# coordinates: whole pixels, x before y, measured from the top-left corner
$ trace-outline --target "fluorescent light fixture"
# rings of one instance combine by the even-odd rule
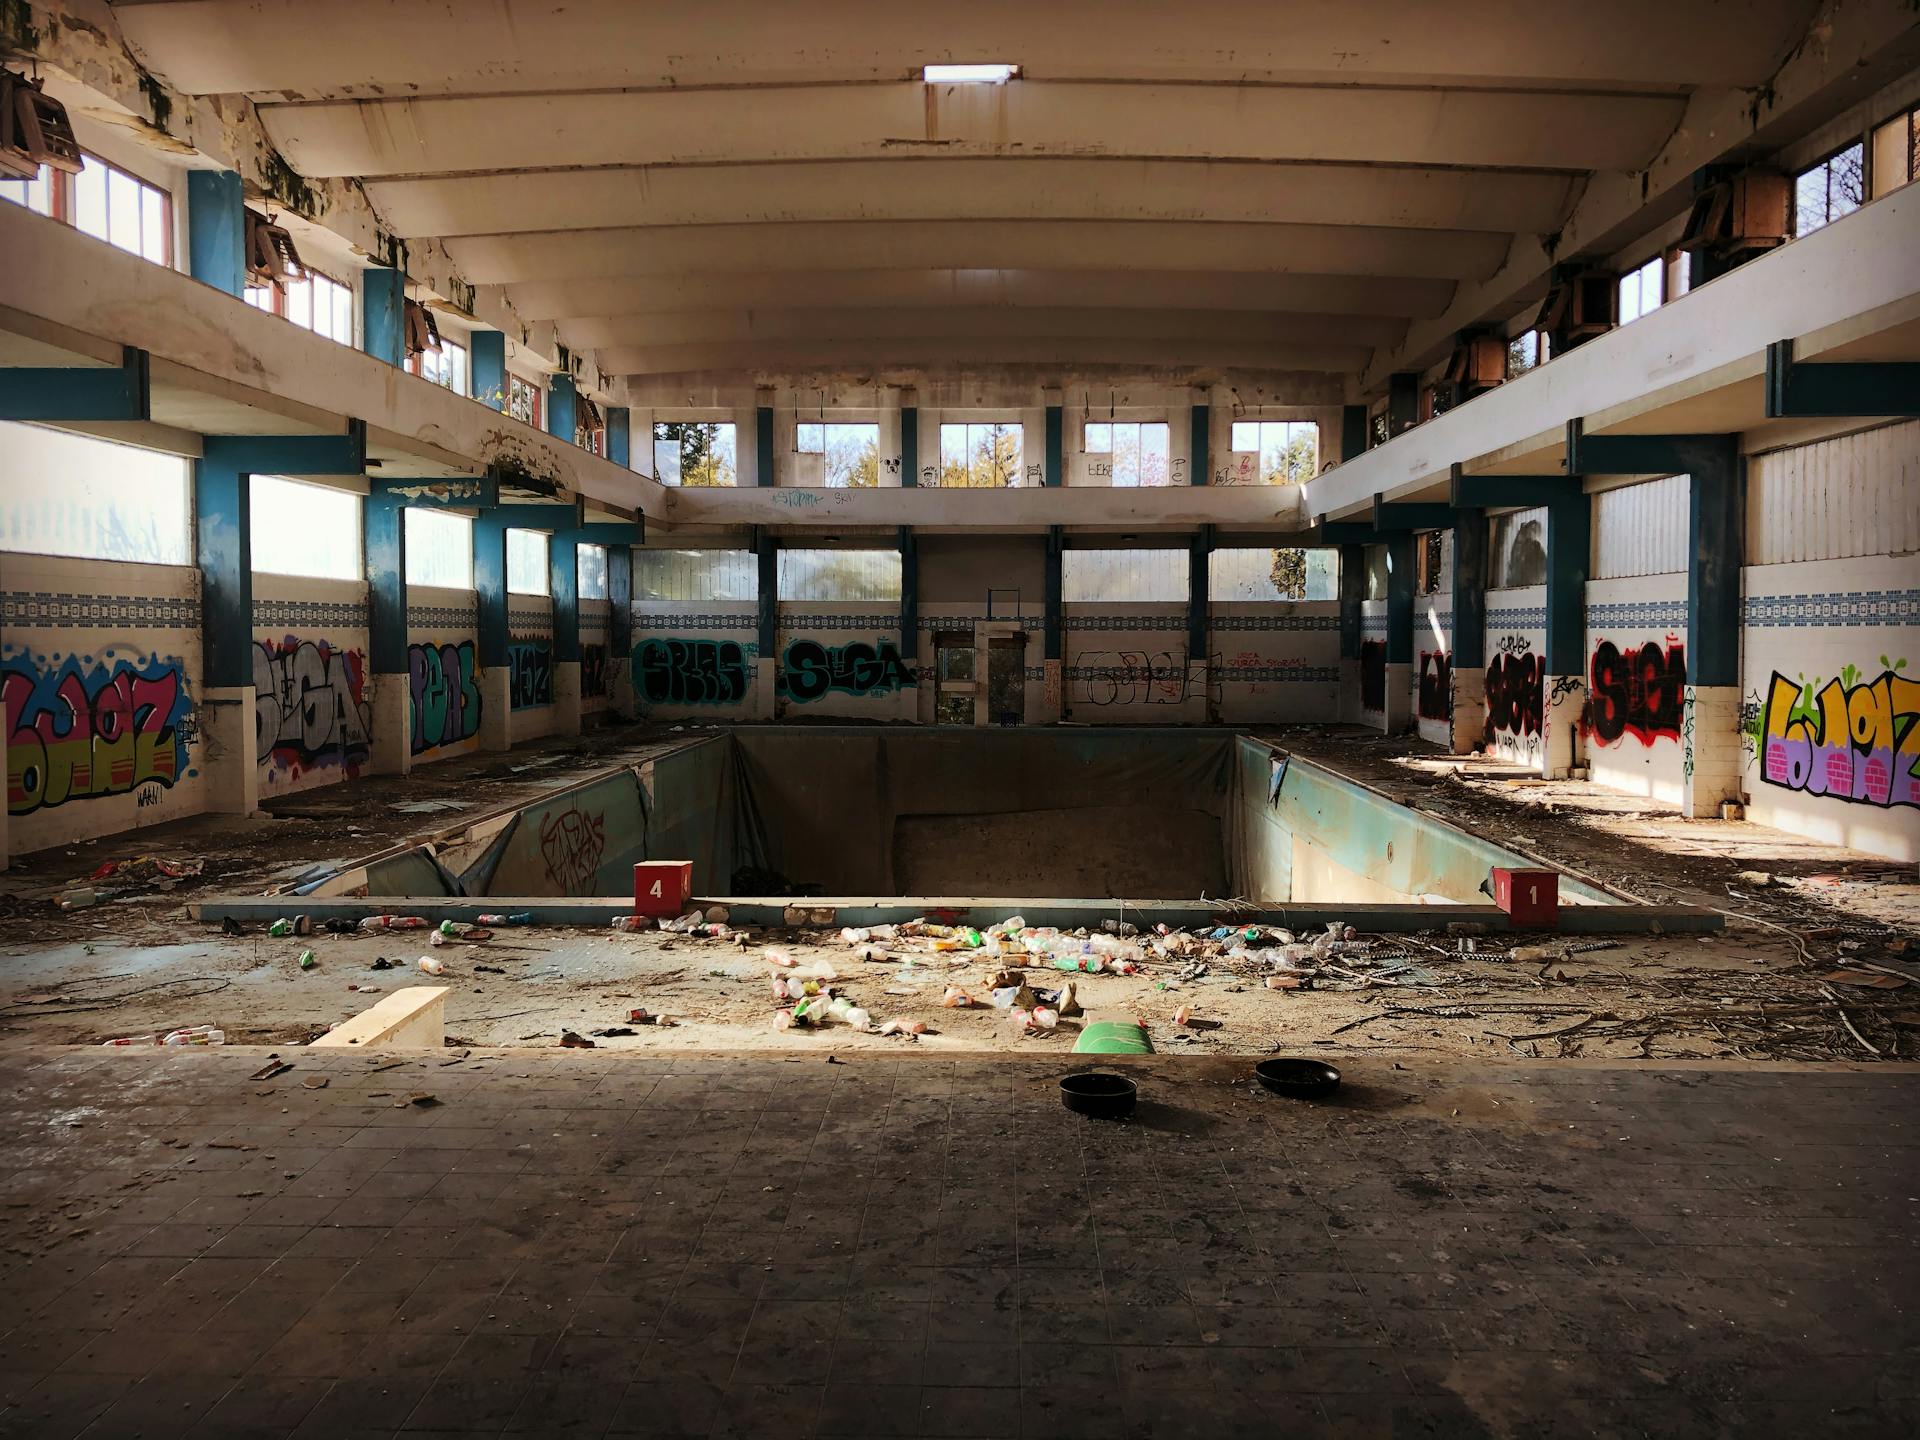
[[[923,78],[926,83],[1000,83],[1019,76],[1020,67],[1014,64],[996,63],[969,63],[965,64],[929,64],[924,67]]]

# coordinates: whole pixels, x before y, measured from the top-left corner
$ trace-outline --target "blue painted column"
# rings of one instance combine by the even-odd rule
[[[622,718],[633,719],[637,712],[632,665],[633,637],[632,577],[633,571],[633,546],[621,544],[607,546],[607,583],[609,607],[608,647],[609,705]]]
[[[1586,694],[1585,635],[1585,588],[1590,562],[1592,501],[1584,492],[1554,498],[1548,506],[1546,635],[1543,667],[1541,772],[1544,778],[1564,778],[1580,760],[1579,722]]]
[[[401,270],[384,267],[372,267],[362,273],[363,295],[363,351],[396,367],[405,363],[405,274]]]
[[[902,657],[910,662],[916,658],[918,626],[918,576],[916,539],[912,527],[903,525],[897,528],[897,545],[901,562],[900,646]]]
[[[578,533],[559,529],[549,539],[549,582],[553,636],[553,667],[554,733],[565,736],[581,734],[583,720],[578,572]]]
[[[1683,812],[1691,818],[1713,818],[1723,802],[1740,798],[1745,761],[1740,716],[1741,569],[1743,556],[1744,463],[1736,435],[1702,437],[1690,458],[1687,671],[1683,720]]]
[[[1064,718],[1064,662],[1063,565],[1064,531],[1062,526],[1051,526],[1047,532],[1043,592],[1043,643],[1044,719],[1050,723]]]
[[[363,554],[368,593],[369,641],[368,655],[372,697],[371,773],[404,774],[411,769],[412,747],[411,685],[408,640],[404,498],[376,486],[363,503]]]
[[[1212,525],[1203,525],[1190,543],[1189,588],[1187,619],[1187,697],[1199,696],[1207,719],[1213,719],[1208,668],[1210,661],[1210,558],[1213,548],[1214,533]]]
[[[757,657],[755,667],[755,718],[771,719],[775,713],[777,664],[778,582],[778,545],[771,537],[761,536],[757,542],[758,583],[757,588]]]
[[[1416,535],[1410,530],[1397,530],[1386,535],[1388,585],[1385,725],[1389,734],[1397,734],[1411,727],[1415,720],[1414,627],[1416,577],[1415,572]]]
[[[475,330],[470,337],[470,381],[473,398],[495,410],[504,412],[506,404],[505,334],[492,330]]]
[[[1210,484],[1210,422],[1211,408],[1209,404],[1202,403],[1191,406],[1189,484],[1203,486]]]
[[[506,522],[485,511],[473,523],[474,558],[473,581],[476,594],[478,681],[481,697],[480,749],[501,752],[511,747],[511,682],[506,561]]]
[[[546,412],[548,433],[568,444],[574,443],[576,434],[577,391],[574,379],[568,374],[555,374],[550,376]]]
[[[907,488],[918,487],[919,481],[918,406],[904,406],[900,413],[901,485]]]
[[[756,471],[755,482],[757,486],[770,487],[777,484],[774,455],[774,412],[772,406],[759,406],[756,411]]]
[[[199,721],[210,812],[251,815],[258,802],[257,740],[254,722],[250,473],[244,466],[243,441],[208,436],[195,470],[195,500],[203,655]]]
[[[1485,737],[1485,623],[1489,549],[1489,525],[1483,510],[1458,511],[1452,534],[1451,690],[1450,731],[1452,753],[1466,755],[1483,744]]]
[[[228,171],[192,170],[188,172],[188,270],[192,277],[237,298],[243,297],[247,272],[243,188],[239,174]]]
[[[1369,429],[1367,407],[1363,405],[1342,406],[1340,460],[1345,461],[1356,457],[1368,448]]]
[[[607,459],[624,468],[631,469],[631,425],[629,408],[624,406],[610,406],[604,409]]]
[[[1344,543],[1339,546],[1339,627],[1340,691],[1338,717],[1346,721],[1358,721],[1362,713],[1361,674],[1362,613],[1366,568],[1365,546],[1357,543]]]
[[[1043,486],[1056,487],[1063,485],[1064,416],[1063,407],[1057,403],[1045,406],[1044,419],[1044,457]]]

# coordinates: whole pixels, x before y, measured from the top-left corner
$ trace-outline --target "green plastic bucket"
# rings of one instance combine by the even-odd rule
[[[1073,1053],[1151,1055],[1155,1053],[1149,1034],[1144,1027],[1134,1022],[1097,1021],[1088,1024],[1082,1031],[1073,1048]]]

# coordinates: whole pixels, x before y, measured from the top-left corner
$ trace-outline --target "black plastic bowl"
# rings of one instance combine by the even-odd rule
[[[1084,1072],[1063,1077],[1059,1083],[1062,1100],[1068,1109],[1091,1117],[1113,1119],[1122,1118],[1134,1112],[1138,1094],[1135,1082],[1121,1075],[1103,1072]]]
[[[1318,1060],[1282,1058],[1263,1061],[1256,1065],[1255,1074],[1260,1084],[1271,1092],[1293,1098],[1312,1099],[1330,1094],[1340,1083],[1340,1072],[1330,1064]]]

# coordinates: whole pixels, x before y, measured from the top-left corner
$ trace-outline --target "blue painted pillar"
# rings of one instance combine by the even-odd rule
[[[1043,719],[1050,723],[1063,719],[1065,712],[1064,658],[1063,569],[1064,529],[1060,526],[1051,526],[1045,538],[1045,562],[1043,588]]]
[[[368,654],[373,706],[370,768],[374,774],[407,773],[411,766],[411,688],[408,641],[404,498],[376,487],[363,502],[363,559],[368,591],[369,643]]]
[[[244,200],[240,175],[229,171],[192,170],[188,172],[188,269],[192,277],[237,298],[244,295],[246,271]]]
[[[1402,530],[1389,533],[1386,539],[1388,571],[1387,619],[1388,623],[1387,664],[1411,665],[1413,654],[1413,627],[1415,588],[1415,536],[1413,532]]]
[[[631,425],[629,408],[624,406],[608,406],[605,411],[605,426],[607,458],[623,468],[631,468]]]
[[[1045,406],[1044,425],[1044,457],[1043,486],[1056,487],[1063,485],[1064,416],[1063,407],[1057,403]]]
[[[635,715],[635,696],[632,671],[632,545],[621,544],[607,546],[607,587],[609,606],[608,649],[609,699],[614,712],[626,719]]]
[[[1579,722],[1586,691],[1585,634],[1585,588],[1590,562],[1592,500],[1584,492],[1551,500],[1548,507],[1546,638],[1543,671],[1541,773],[1545,778],[1564,778],[1579,762]]]
[[[1210,404],[1201,403],[1191,406],[1190,431],[1190,457],[1189,484],[1203,486],[1210,484]]]
[[[1213,526],[1203,524],[1190,544],[1189,593],[1187,620],[1187,657],[1189,682],[1194,679],[1194,665],[1205,666],[1209,663],[1209,624],[1210,558],[1213,547]],[[1204,668],[1199,675],[1199,691],[1204,703],[1211,692]]]
[[[470,380],[473,398],[495,410],[504,412],[506,403],[505,334],[491,330],[476,330],[470,337]]]
[[[481,697],[480,741],[482,750],[503,751],[511,747],[511,673],[510,669],[505,520],[483,511],[473,525],[474,560],[473,581],[476,594],[478,679]]]
[[[1356,457],[1368,448],[1369,429],[1367,407],[1363,405],[1348,405],[1342,407],[1340,460],[1345,461]]]
[[[911,662],[917,656],[918,605],[917,550],[915,536],[910,526],[899,526],[897,543],[901,561],[901,605],[900,620],[901,638],[900,647],[903,658]]]
[[[561,530],[552,534],[549,541],[549,583],[553,637],[553,666],[554,734],[576,735],[582,732],[582,703],[580,627],[578,581],[578,532]]]
[[[1689,543],[1687,661],[1689,682],[1695,686],[1739,687],[1739,639],[1741,619],[1742,509],[1741,463],[1737,436],[1712,437],[1694,460],[1689,487]]]
[[[757,598],[757,640],[761,658],[769,663],[773,660],[777,640],[778,580],[777,543],[769,537],[759,539],[757,551],[758,575]]]
[[[771,406],[759,406],[756,411],[756,486],[769,487],[776,485],[774,453],[774,412]]]
[[[391,365],[400,366],[405,363],[405,275],[403,271],[385,267],[374,267],[363,271],[363,349],[366,353]]]
[[[1485,619],[1490,545],[1488,520],[1482,509],[1456,510],[1456,522],[1451,531],[1452,577],[1450,655],[1450,748],[1454,754],[1472,753],[1485,739]]]
[[[548,433],[568,444],[574,443],[576,434],[577,390],[575,380],[569,374],[555,374],[550,377],[546,413]]]
[[[908,488],[917,487],[919,482],[918,406],[904,406],[900,413],[901,485]]]
[[[199,723],[206,754],[207,808],[217,814],[252,814],[258,801],[257,744],[254,717],[250,511],[250,473],[244,468],[239,448],[246,442],[208,436],[195,470],[197,561],[200,569],[203,655]]]
[[[1360,654],[1361,620],[1361,605],[1365,590],[1365,546],[1355,543],[1339,545],[1339,612],[1340,658],[1344,661],[1357,661]]]

